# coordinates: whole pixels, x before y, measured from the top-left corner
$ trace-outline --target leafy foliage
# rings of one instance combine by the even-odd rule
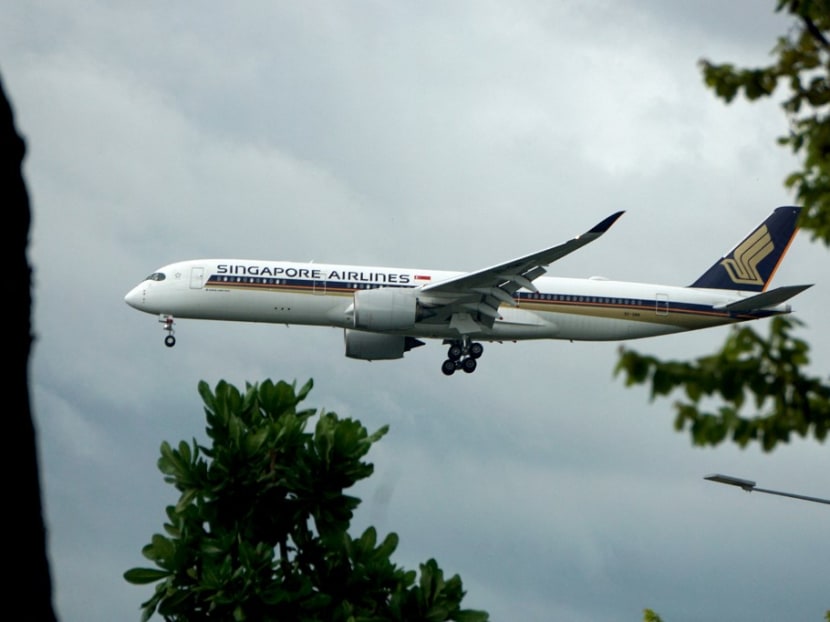
[[[689,428],[694,444],[715,446],[729,438],[742,447],[755,440],[768,452],[780,442],[786,442],[793,433],[824,441],[830,422],[830,386],[825,379],[810,377],[803,371],[809,361],[809,344],[791,335],[795,320],[774,319],[767,341],[747,326],[733,332],[719,353],[689,362],[663,361],[622,348],[615,374],[625,373],[626,385],[650,383],[652,399],[682,388],[688,400],[675,402],[677,430]],[[718,64],[702,59],[701,66],[705,84],[728,104],[741,92],[750,102],[773,95],[779,83],[785,83],[791,92],[782,104],[790,130],[777,141],[802,157],[803,167],[786,178],[784,186],[794,189],[802,208],[799,224],[815,238],[830,246],[830,0],[777,0],[776,11],[789,13],[795,25],[774,46],[775,63],[762,68],[737,68],[731,63]],[[704,397],[722,403],[715,411],[706,411],[703,406]],[[750,416],[740,415],[741,407],[748,403],[760,411]]]
[[[247,384],[244,394],[222,380],[213,391],[203,381],[198,386],[205,408],[211,447],[181,441],[176,448],[164,441],[157,467],[180,493],[177,504],[166,508],[165,534],[154,534],[141,553],[157,567],[129,569],[124,576],[128,582],[139,585],[157,583],[153,596],[142,604],[144,621],[157,612],[169,621],[218,620],[322,620],[360,622],[411,620],[485,622],[487,613],[459,608],[464,592],[458,575],[446,580],[434,559],[421,565],[419,583],[416,572],[403,570],[389,560],[399,541],[393,532],[380,541],[373,526],[354,539],[346,532],[360,500],[342,492],[373,473],[373,466],[363,460],[372,445],[389,430],[385,426],[371,435],[358,421],[298,407],[312,389],[312,380],[297,390],[295,384],[266,381],[257,385]],[[315,417],[314,433],[305,431]]]
[[[796,19],[796,26],[784,36],[780,37],[773,51],[777,61],[766,67],[740,69],[731,64],[716,64],[706,60],[700,61],[705,82],[718,96],[729,104],[740,92],[750,101],[771,96],[780,82],[786,83],[791,91],[782,105],[789,122],[789,133],[779,138],[779,143],[788,147],[803,158],[803,168],[789,175],[784,182],[786,186],[795,190],[797,201],[804,206],[800,226],[811,231],[814,237],[830,246],[830,0],[778,0],[776,11],[785,11]]]
[[[748,327],[734,328],[721,350],[715,354],[699,358],[692,362],[678,361],[663,361],[625,349],[621,353],[615,372],[624,374],[626,386],[650,383],[652,400],[682,388],[686,399],[675,402],[676,415],[675,426],[677,430],[689,429],[694,443],[698,445],[717,445],[728,437],[742,447],[757,440],[767,452],[778,443],[788,441],[792,433],[824,440],[830,427],[830,388],[819,379],[805,375],[801,369],[808,364],[808,345],[790,333],[798,322],[780,315],[771,320],[769,338],[763,339]],[[706,411],[703,404],[711,396],[723,403],[714,413]],[[744,406],[758,411],[749,416],[740,415]]]

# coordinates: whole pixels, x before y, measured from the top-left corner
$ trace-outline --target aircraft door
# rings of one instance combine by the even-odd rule
[[[190,277],[190,289],[201,289],[204,284],[204,267],[192,267]]]
[[[669,302],[668,295],[659,293],[656,294],[655,311],[658,316],[664,316],[668,315],[669,311]]]

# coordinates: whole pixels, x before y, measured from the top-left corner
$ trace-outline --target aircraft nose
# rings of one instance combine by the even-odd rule
[[[141,309],[145,300],[145,289],[143,285],[138,285],[127,293],[124,299],[127,304],[132,307],[137,309]]]

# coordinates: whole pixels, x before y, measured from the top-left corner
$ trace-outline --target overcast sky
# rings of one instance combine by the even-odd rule
[[[205,423],[197,382],[315,381],[307,404],[360,419],[371,431],[389,423],[391,432],[368,454],[376,473],[355,491],[363,499],[352,532],[371,524],[402,539],[392,560],[409,569],[434,556],[446,573],[462,575],[466,606],[490,611],[493,620],[632,621],[652,607],[668,622],[708,620],[820,620],[830,607],[828,506],[719,486],[701,479],[714,471],[749,478],[768,488],[830,498],[828,445],[798,438],[766,455],[756,447],[698,448],[673,427],[672,399],[651,403],[644,388],[627,388],[613,373],[619,343],[544,342],[488,345],[475,374],[441,375],[444,346],[436,342],[408,353],[404,360],[372,363],[345,359],[341,330],[180,320],[176,348],[164,348],[161,324],[123,304],[123,295],[153,270],[171,261],[211,256],[474,270],[564,241],[621,209],[627,212],[603,238],[551,266],[552,275],[689,284],[775,207],[793,202],[782,181],[798,163],[774,141],[787,127],[776,102],[723,104],[702,86],[699,58],[762,65],[790,22],[773,12],[775,2],[554,1],[190,3],[6,2],[0,21],[0,71],[29,150],[24,169],[33,205],[34,350],[30,369],[58,615],[65,622],[136,620],[153,587],[128,585],[121,576],[129,567],[149,565],[139,551],[164,524],[164,507],[178,498],[156,467],[160,443],[203,438]],[[776,284],[816,283],[792,302],[812,348],[811,374],[827,378],[830,365],[828,250],[802,232],[776,276]],[[628,343],[641,352],[682,359],[707,355],[723,344],[727,328]]]

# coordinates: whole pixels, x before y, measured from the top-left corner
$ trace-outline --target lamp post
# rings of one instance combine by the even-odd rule
[[[810,501],[826,504],[830,504],[830,499],[826,499],[784,492],[758,488],[756,482],[749,480],[721,474],[713,474],[704,477],[704,479],[715,482],[739,487],[748,492],[754,491],[783,496]]]

